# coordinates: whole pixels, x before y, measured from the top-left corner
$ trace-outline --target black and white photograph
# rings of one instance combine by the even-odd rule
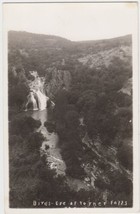
[[[137,2],[125,2],[75,3],[7,3],[3,4],[6,47],[7,71],[7,142],[8,178],[7,203],[9,209],[34,209],[45,210],[69,208],[69,212],[78,209],[87,208],[91,210],[112,208],[121,209],[122,213],[125,209],[134,207],[134,134],[133,121],[134,105],[134,77],[137,71],[134,66],[134,54],[135,35],[137,31],[138,7]]]

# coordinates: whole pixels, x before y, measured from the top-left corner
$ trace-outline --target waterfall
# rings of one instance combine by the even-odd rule
[[[33,110],[43,110],[47,108],[47,100],[49,100],[49,98],[38,89],[37,91],[33,90],[31,91],[27,97],[27,102],[25,106],[27,108],[24,110],[27,110],[29,102],[30,104],[31,102],[33,106]]]
[[[38,89],[35,93],[37,98],[38,104],[38,106],[39,110],[43,110],[46,109],[47,105],[47,101],[49,98],[39,90]]]
[[[44,78],[38,76],[38,75],[37,71],[30,71],[30,74],[36,78],[32,81],[29,81],[30,92],[28,96],[27,97],[27,101],[25,106],[25,110],[26,112],[28,108],[28,104],[32,103],[33,107],[33,110],[42,110],[46,109],[47,106],[47,102],[49,99],[50,98],[46,96],[44,92]],[[54,103],[51,101],[52,106],[54,106]]]
[[[37,103],[32,92],[30,94],[30,99],[32,100],[30,100],[33,105],[33,110],[37,110]]]
[[[30,91],[29,95],[27,97],[27,101],[25,107],[25,111],[27,111],[28,106],[31,102],[33,106],[33,110],[37,110],[38,108],[37,107],[37,103],[35,98],[34,95],[33,91]]]

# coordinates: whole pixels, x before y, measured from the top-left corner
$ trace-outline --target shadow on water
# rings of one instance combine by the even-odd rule
[[[32,111],[32,114],[30,116],[36,120],[40,120],[43,125],[46,120],[47,122],[48,116],[48,112],[46,108],[45,110],[39,111]]]
[[[40,111],[38,110],[33,110],[23,111],[15,115],[20,118],[25,116],[30,117],[31,117],[36,120],[40,120],[43,126],[44,122],[48,121],[52,121],[53,119],[53,112],[51,108],[48,108]],[[14,120],[14,117],[13,118]]]
[[[46,109],[41,111],[35,110],[37,111],[29,110],[25,112],[20,113],[21,118],[22,117],[26,116],[31,117],[36,120],[40,120],[43,125],[44,123],[48,118],[48,110]]]

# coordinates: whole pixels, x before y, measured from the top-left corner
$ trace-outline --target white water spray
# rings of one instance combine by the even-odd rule
[[[47,102],[49,99],[50,98],[46,96],[43,89],[44,89],[44,78],[39,77],[37,71],[33,71],[29,73],[33,76],[34,76],[35,79],[34,80],[29,82],[29,86],[31,91],[30,92],[28,96],[27,97],[27,102],[25,106],[26,109],[25,109],[27,112],[28,105],[30,102],[33,106],[33,110],[41,110],[41,111],[47,108]]]
[[[38,89],[35,93],[38,101],[38,109],[40,110],[44,110],[47,106],[47,101],[49,98],[39,90]]]

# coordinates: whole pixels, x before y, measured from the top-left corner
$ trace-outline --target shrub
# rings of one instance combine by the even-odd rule
[[[121,163],[125,168],[131,170],[132,172],[133,166],[133,157],[132,150],[133,150],[131,146],[126,144],[123,144],[119,149],[117,154],[118,158]]]
[[[35,151],[39,151],[40,148],[43,141],[44,141],[44,136],[40,133],[37,132],[30,134],[28,139],[27,140],[27,144],[28,150],[34,152]]]
[[[14,119],[14,120],[10,122],[9,126],[9,130],[10,134],[22,135],[20,136],[24,137],[30,134],[31,133],[36,129],[40,127],[41,123],[41,122],[36,120],[31,117],[23,116],[25,117],[18,118],[18,117]]]
[[[47,122],[47,120],[44,124],[44,125],[47,129],[49,133],[50,132],[51,133],[55,131],[55,124],[51,122]]]

